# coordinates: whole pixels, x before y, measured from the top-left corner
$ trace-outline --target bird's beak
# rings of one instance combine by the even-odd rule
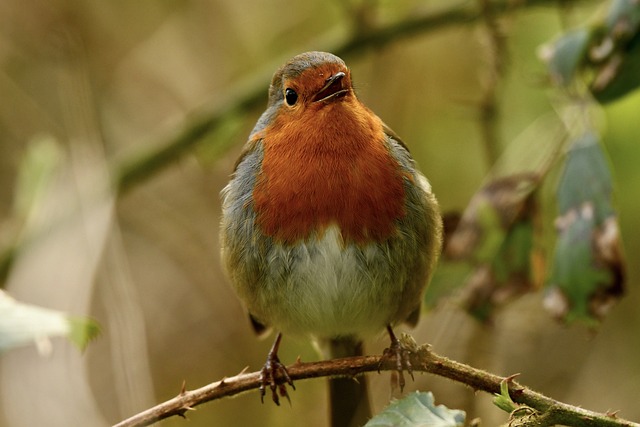
[[[343,96],[349,92],[349,89],[343,87],[343,78],[347,75],[343,72],[339,72],[327,78],[325,85],[317,92],[313,98],[313,102],[320,102],[318,101],[327,102],[331,100],[331,99]]]

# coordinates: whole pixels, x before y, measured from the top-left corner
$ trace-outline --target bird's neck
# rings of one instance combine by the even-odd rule
[[[359,243],[384,240],[394,233],[396,220],[404,216],[404,191],[402,173],[396,160],[391,156],[381,120],[353,97],[322,106],[315,111],[310,110],[293,120],[282,114],[263,133],[264,155],[260,177],[253,192],[258,224],[264,233],[280,241],[291,243],[314,237],[320,237],[327,227],[334,224],[339,227],[344,241]]]

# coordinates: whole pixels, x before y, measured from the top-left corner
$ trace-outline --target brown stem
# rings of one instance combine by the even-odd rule
[[[517,404],[529,406],[541,413],[540,421],[545,425],[561,424],[566,426],[587,427],[616,427],[627,426],[640,427],[640,424],[630,422],[619,418],[613,414],[604,414],[591,411],[560,402],[525,387],[509,378],[504,378],[449,359],[431,352],[425,345],[412,354],[413,370],[431,373],[467,385],[473,389],[495,394],[500,392],[501,381],[508,380],[510,396]],[[138,414],[113,426],[116,427],[132,427],[147,426],[166,418],[176,415],[184,416],[185,412],[200,404],[213,400],[231,396],[260,387],[260,372],[239,374],[191,391],[182,390],[176,397]],[[358,356],[311,363],[296,362],[286,368],[292,380],[332,376],[354,376],[378,370],[397,370],[395,360],[378,356]]]
[[[500,108],[498,96],[498,88],[505,71],[507,54],[506,47],[506,38],[501,29],[492,2],[488,0],[478,0],[479,6],[484,22],[487,68],[482,83],[482,93],[479,104],[481,134],[484,145],[487,163],[489,168],[495,163],[499,156],[500,150],[499,125],[499,113]]]
[[[256,79],[234,88],[229,92],[237,95],[222,108],[214,109],[202,108],[207,111],[193,112],[177,132],[153,150],[132,159],[128,159],[115,166],[115,188],[123,192],[156,173],[168,165],[178,161],[182,154],[189,152],[200,142],[204,142],[203,136],[217,129],[230,118],[266,104],[266,89],[272,70],[263,77],[257,72]],[[356,32],[354,36],[335,46],[325,46],[325,49],[339,56],[347,56],[362,53],[373,47],[381,47],[418,34],[426,34],[458,25],[471,25],[491,14],[493,19],[521,8],[530,8],[556,5],[558,0],[532,0],[516,2],[504,0],[500,1],[487,2],[486,6],[479,10],[468,7],[465,2],[461,2],[448,9],[417,16],[412,16],[393,24],[369,29],[364,32]]]
[[[268,81],[273,70],[260,70],[249,80],[235,85],[228,93],[233,94],[228,101],[214,106],[205,106],[190,113],[181,125],[163,141],[159,141],[154,147],[147,151],[118,160],[112,165],[113,188],[119,195],[150,178],[168,166],[180,160],[182,156],[196,148],[201,143],[213,144],[205,136],[214,132],[231,119],[265,105],[266,101]],[[471,25],[482,19],[489,13],[496,17],[518,9],[555,6],[558,0],[533,0],[514,2],[510,0],[488,2],[483,12],[469,7],[465,2],[458,3],[448,9],[417,16],[411,16],[406,19],[390,25],[369,29],[363,32],[355,32],[352,37],[335,46],[323,47],[339,56],[347,56],[362,53],[373,47],[381,47],[418,34],[424,35],[458,25]],[[21,248],[21,242],[12,246],[0,248],[0,288],[10,269],[15,255]],[[217,140],[215,148],[223,151],[228,141]],[[482,114],[493,114],[489,109]],[[589,0],[583,0],[579,3],[585,3]]]

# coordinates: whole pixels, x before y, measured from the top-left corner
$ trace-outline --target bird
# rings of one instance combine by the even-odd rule
[[[439,207],[429,182],[419,170],[406,145],[379,117],[363,104],[354,91],[350,70],[342,59],[330,53],[314,51],[296,55],[274,73],[268,92],[268,105],[251,132],[228,183],[221,192],[222,210],[220,233],[222,263],[232,286],[246,307],[256,333],[272,328],[278,332],[261,373],[261,400],[270,387],[274,403],[279,404],[278,394],[289,399],[285,384],[294,385],[277,355],[283,335],[308,337],[327,350],[331,358],[362,355],[364,341],[386,330],[392,342],[386,354],[397,358],[400,386],[404,386],[403,369],[412,372],[392,327],[403,322],[415,324],[420,312],[422,298],[440,254],[442,242],[442,222]],[[370,415],[365,379],[355,381],[351,378],[331,378],[329,384],[333,426],[363,425]]]

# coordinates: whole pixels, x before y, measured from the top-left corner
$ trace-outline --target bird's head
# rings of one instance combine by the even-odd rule
[[[274,75],[269,92],[269,104],[292,114],[303,114],[308,110],[316,111],[325,106],[340,100],[354,96],[351,81],[350,71],[344,62],[336,56],[326,52],[308,52],[296,56],[281,67]]]

